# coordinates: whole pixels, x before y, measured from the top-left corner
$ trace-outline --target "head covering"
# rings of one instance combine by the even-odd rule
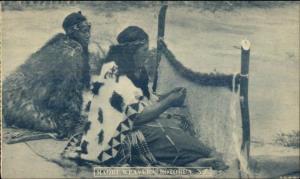
[[[148,41],[149,38],[147,34],[144,30],[137,26],[129,26],[121,32],[119,34],[117,37],[117,40],[119,44],[129,43],[133,42],[144,41]]]
[[[62,25],[64,29],[64,30],[68,29],[68,28],[80,23],[87,20],[86,17],[81,14],[81,11],[77,12],[75,12],[68,15],[64,20]]]

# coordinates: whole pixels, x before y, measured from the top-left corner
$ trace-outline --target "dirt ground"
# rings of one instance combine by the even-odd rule
[[[169,47],[183,64],[196,71],[209,72],[215,71],[228,73],[239,72],[240,68],[240,40],[247,38],[251,43],[249,98],[252,140],[259,141],[260,145],[252,145],[251,155],[256,156],[268,154],[278,156],[299,156],[298,149],[283,148],[267,144],[272,142],[277,132],[288,132],[294,130],[299,130],[299,5],[264,9],[262,8],[240,9],[233,11],[218,11],[214,13],[207,11],[202,11],[189,7],[169,7],[167,14],[165,39]],[[115,38],[120,31],[129,25],[138,25],[145,29],[150,36],[150,46],[155,48],[157,28],[157,19],[159,7],[139,8],[130,8],[125,11],[97,11],[84,6],[74,7],[45,10],[3,11],[1,25],[2,31],[2,77],[4,78],[26,60],[29,55],[40,48],[54,34],[62,31],[61,24],[64,17],[74,11],[80,10],[86,15],[93,26],[92,31],[92,36],[96,41],[100,41],[106,50],[111,42],[115,42]],[[58,165],[48,162],[34,154],[25,144],[3,145],[3,176],[8,178],[18,176],[22,178],[26,175],[30,178],[42,177],[64,177],[65,173]],[[45,176],[39,175],[31,171],[44,171]],[[16,162],[18,167],[12,167]]]
[[[64,169],[60,167],[56,164],[48,161],[38,156],[34,152],[38,147],[34,146],[34,151],[29,148],[25,143],[20,143],[18,144],[14,144],[10,145],[4,144],[2,150],[5,152],[2,154],[3,158],[2,160],[3,164],[2,172],[2,177],[7,178],[50,178],[48,177],[55,178],[60,178],[65,176]],[[40,145],[48,145],[48,149],[54,150],[56,149],[52,146],[57,146],[57,144],[51,145],[48,144],[54,141],[47,142],[46,144],[47,140],[44,140]],[[58,158],[58,153],[53,152],[53,158]],[[37,151],[42,154],[47,151]],[[34,145],[35,143],[29,142],[30,145]],[[43,150],[47,149],[46,147],[43,147]],[[61,147],[60,150],[64,150]],[[50,155],[52,154],[48,154],[48,156]]]

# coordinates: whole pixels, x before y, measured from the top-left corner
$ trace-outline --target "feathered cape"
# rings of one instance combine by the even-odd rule
[[[88,55],[79,43],[62,34],[58,34],[49,41],[39,50],[28,58],[26,62],[4,80],[3,87],[3,106],[4,122],[8,125],[14,125],[18,127],[43,131],[56,131],[72,132],[77,124],[82,120],[80,114],[82,103],[82,94],[85,84],[84,73],[88,72],[86,63],[88,63],[87,59]]]

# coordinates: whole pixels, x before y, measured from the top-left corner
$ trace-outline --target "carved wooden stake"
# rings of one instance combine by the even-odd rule
[[[166,5],[166,4],[162,6],[159,13],[158,22],[158,26],[157,43],[157,57],[156,71],[154,79],[153,87],[152,88],[155,93],[156,91],[157,87],[158,75],[158,71],[157,73],[159,63],[161,59],[162,51],[162,47],[161,40],[162,42],[164,37],[165,31],[165,21],[166,13],[168,5]]]
[[[249,161],[250,145],[250,120],[249,116],[248,95],[248,82],[249,76],[248,78],[249,70],[249,66],[250,46],[250,42],[247,40],[243,40],[241,44],[241,60],[240,89],[240,105],[241,109],[242,121],[243,136],[242,141],[241,150],[244,155],[246,160]]]

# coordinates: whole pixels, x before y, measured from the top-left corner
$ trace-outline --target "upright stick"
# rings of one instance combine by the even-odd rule
[[[155,93],[157,88],[158,74],[158,67],[161,59],[162,51],[162,46],[161,41],[163,40],[165,31],[165,21],[166,13],[168,5],[163,5],[160,10],[158,20],[158,26],[157,43],[157,49],[156,70],[154,80],[153,86],[152,88]]]
[[[248,95],[248,82],[249,66],[250,46],[250,42],[247,40],[243,40],[241,44],[241,72],[240,77],[241,75],[240,84],[240,104],[241,108],[242,122],[243,136],[241,148],[242,153],[245,155],[247,161],[249,161],[250,145],[250,121],[249,116]]]

